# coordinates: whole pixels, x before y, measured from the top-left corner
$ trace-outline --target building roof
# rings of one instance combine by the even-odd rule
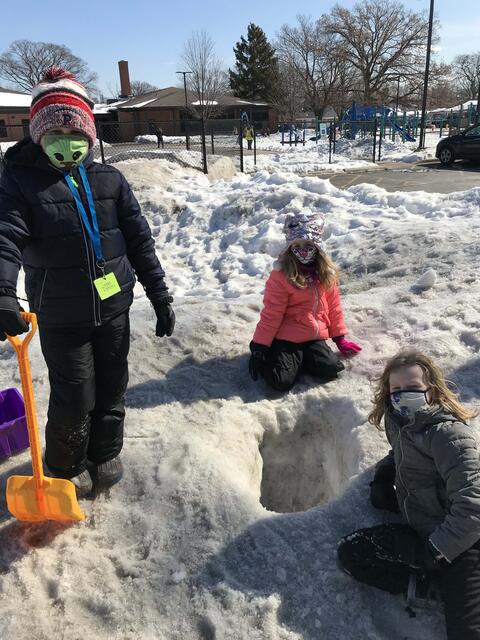
[[[111,111],[115,111],[119,105],[123,104],[126,100],[119,100],[114,102],[106,103],[96,103],[93,108],[94,115],[107,114]]]
[[[13,108],[29,108],[31,103],[31,96],[32,95],[14,91],[10,89],[5,89],[0,87],[0,110],[2,107]]]
[[[163,108],[185,108],[185,93],[183,88],[168,87],[163,89],[156,90],[127,100],[115,107],[120,110],[128,110],[142,108],[154,109]],[[245,108],[251,106],[268,107],[268,103],[243,100],[227,94],[219,95],[215,103],[221,106],[235,106]],[[199,105],[198,96],[190,92],[186,92],[189,105]]]

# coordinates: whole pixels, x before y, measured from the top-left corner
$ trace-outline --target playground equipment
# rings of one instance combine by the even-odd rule
[[[286,122],[279,124],[279,131],[281,135],[281,145],[287,144],[297,146],[299,143],[305,145],[306,137],[306,130],[305,123]]]
[[[363,136],[372,132],[373,123],[377,120],[382,131],[383,138],[388,132],[394,141],[396,132],[402,137],[402,141],[415,142],[416,140],[415,136],[420,122],[420,118],[418,112],[408,113],[403,111],[403,115],[388,107],[382,106],[358,106],[353,100],[352,107],[345,112],[339,124],[344,136],[355,140],[359,133]]]
[[[9,476],[7,483],[7,505],[11,514],[19,520],[30,522],[41,522],[49,520],[67,522],[83,520],[85,516],[78,505],[75,486],[70,480],[44,477],[35,403],[28,352],[28,346],[36,332],[37,324],[36,314],[30,313],[21,313],[24,320],[31,325],[30,331],[22,341],[18,336],[13,337],[7,336],[17,355],[25,405],[27,426],[32,458],[33,476]]]

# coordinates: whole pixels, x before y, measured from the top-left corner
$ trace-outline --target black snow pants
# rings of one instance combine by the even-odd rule
[[[359,581],[395,594],[406,594],[411,573],[425,574],[422,561],[424,542],[410,526],[401,524],[384,524],[373,527],[359,530],[342,539],[338,548],[338,559],[345,571],[354,578]],[[440,564],[438,573],[435,577],[439,584],[445,607],[445,615],[448,640],[480,640],[480,541],[449,563],[444,561]]]
[[[98,464],[114,458],[120,453],[123,443],[123,429],[125,413],[124,397],[128,381],[128,355],[130,338],[129,317],[128,311],[97,327],[41,328],[40,333],[41,348],[49,371],[50,395],[46,433],[46,444],[45,461],[50,470],[60,477],[71,478],[85,469],[88,460]]]
[[[330,349],[325,340],[310,341],[303,343],[296,343],[288,341],[275,339],[272,343],[267,359],[261,373],[268,384],[276,390],[287,391],[293,387],[302,371],[326,381],[335,379],[338,373],[345,368],[338,356]]]

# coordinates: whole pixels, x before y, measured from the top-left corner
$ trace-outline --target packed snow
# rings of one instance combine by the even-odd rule
[[[439,613],[419,610],[415,619],[406,614],[404,600],[356,583],[336,567],[336,541],[354,529],[387,520],[389,516],[372,508],[367,500],[373,464],[388,450],[384,435],[366,423],[374,381],[387,359],[403,346],[417,346],[434,356],[461,389],[463,401],[478,405],[480,392],[480,288],[479,277],[480,188],[455,194],[391,193],[367,183],[342,190],[319,178],[264,171],[213,182],[200,173],[161,159],[119,161],[118,165],[132,185],[149,222],[175,299],[177,326],[171,339],[154,338],[154,315],[141,287],[137,285],[132,312],[131,380],[126,403],[125,478],[106,495],[82,503],[88,520],[73,526],[20,524],[8,516],[3,491],[11,473],[30,474],[28,452],[0,462],[0,593],[1,636],[5,640],[107,640],[335,640],[444,640],[444,621]],[[360,356],[346,362],[346,370],[337,381],[322,385],[306,375],[290,393],[281,395],[250,379],[247,368],[249,343],[260,313],[263,284],[284,242],[281,229],[286,213],[322,211],[326,214],[325,248],[342,268],[342,294],[349,336],[364,347]],[[31,346],[32,369],[41,425],[47,415],[48,381],[37,338]],[[0,345],[0,387],[20,385],[12,348]]]

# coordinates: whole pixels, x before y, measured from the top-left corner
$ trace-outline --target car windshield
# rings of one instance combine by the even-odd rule
[[[477,126],[465,132],[465,136],[480,136],[480,126]]]

